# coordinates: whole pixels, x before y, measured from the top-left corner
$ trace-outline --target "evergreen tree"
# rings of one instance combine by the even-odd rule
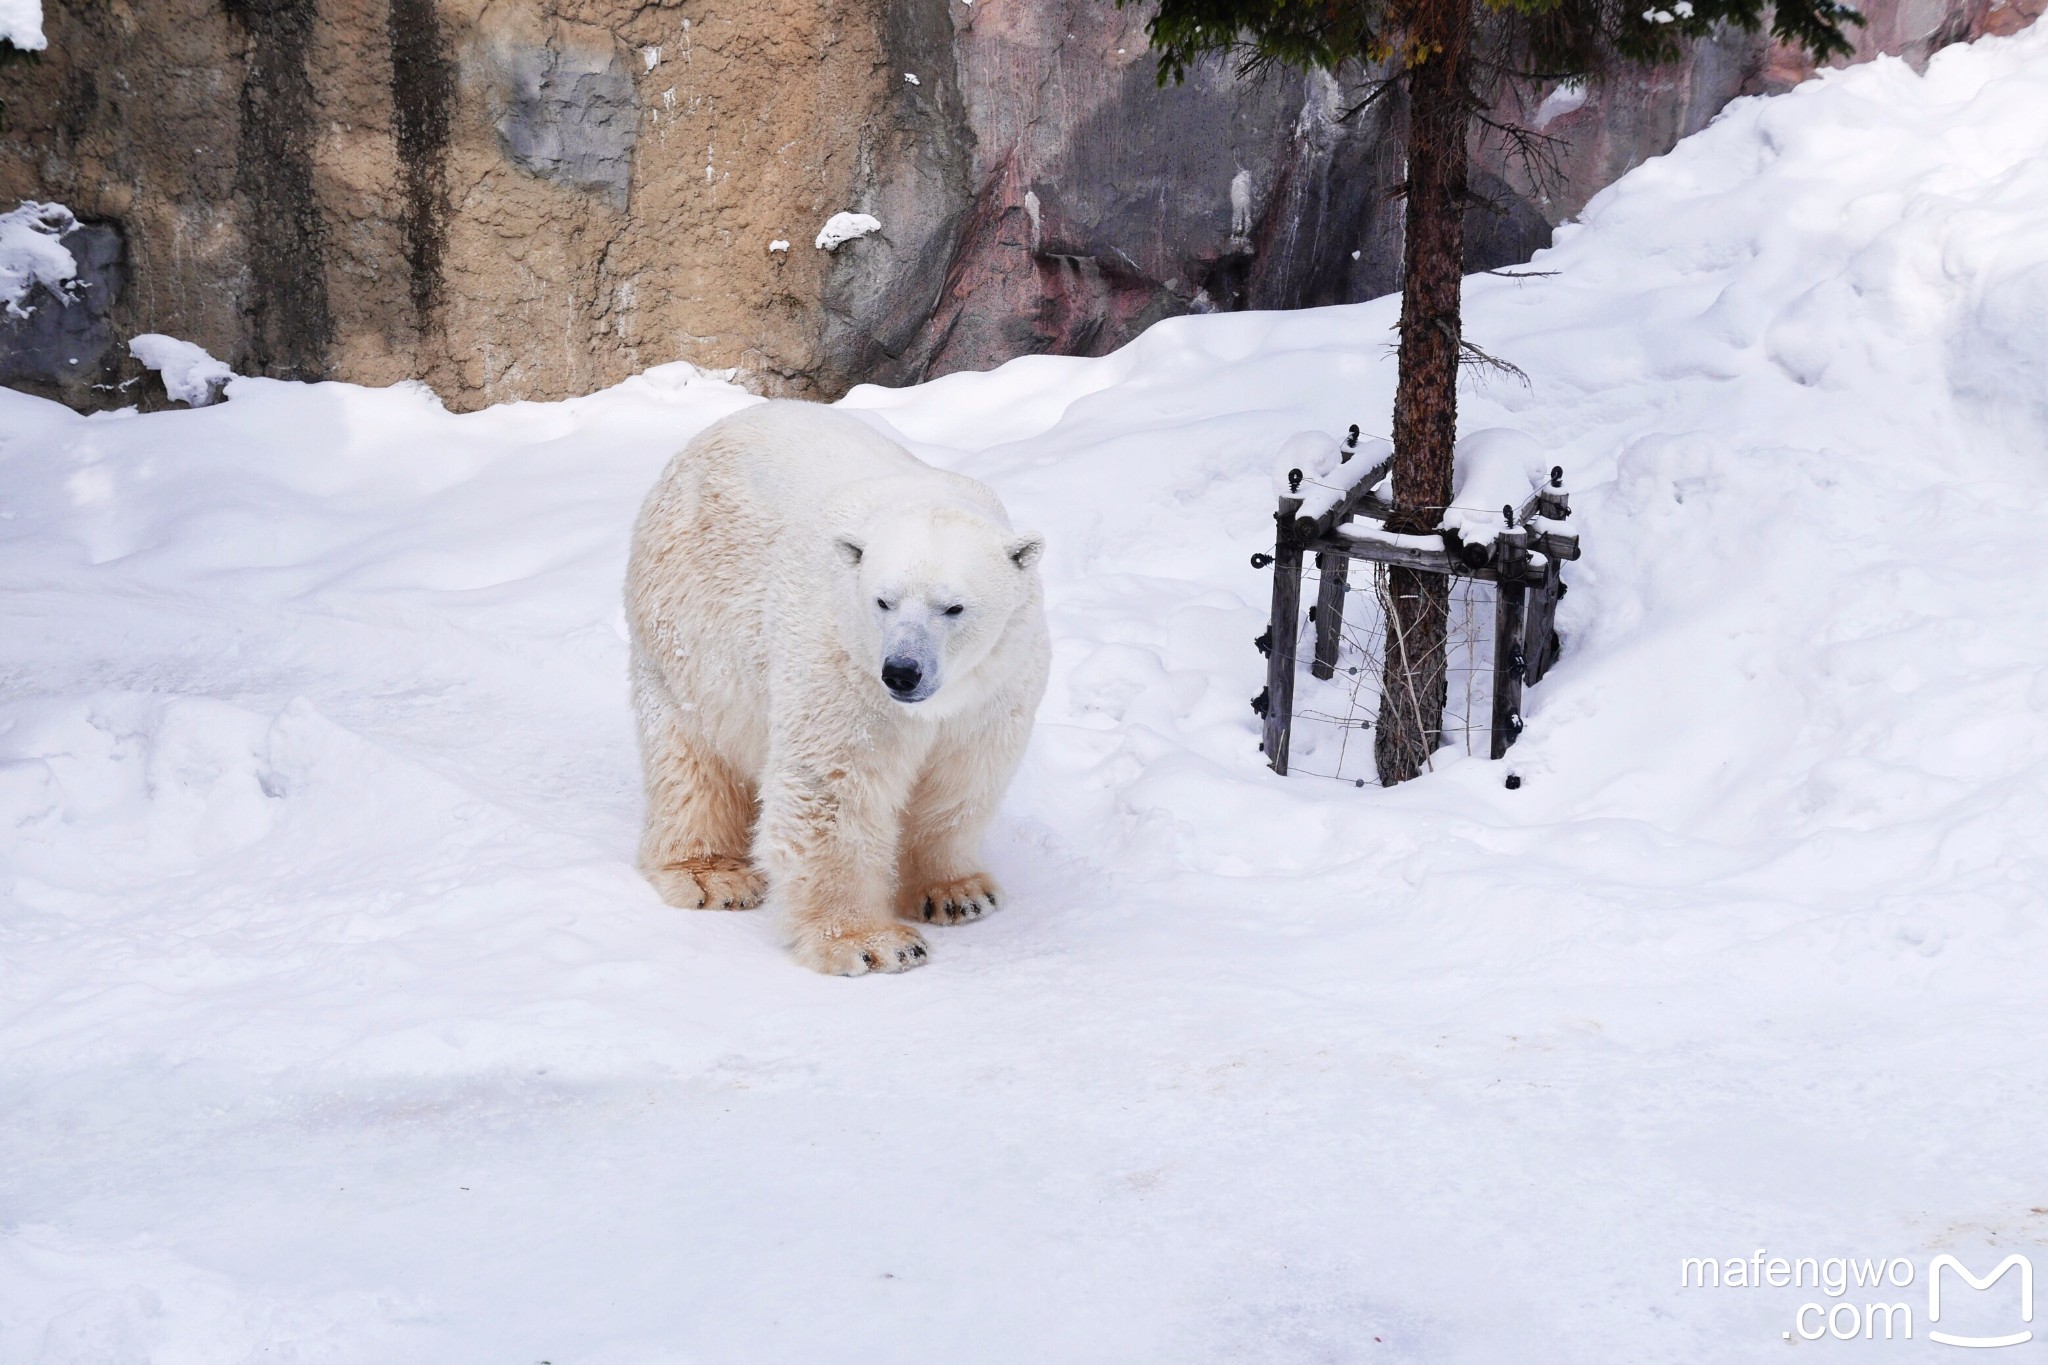
[[[1404,103],[1406,167],[1398,384],[1393,417],[1395,530],[1418,534],[1435,528],[1452,495],[1457,383],[1460,360],[1480,354],[1461,339],[1461,294],[1468,146],[1477,124],[1497,129],[1527,152],[1541,152],[1542,139],[1495,112],[1505,96],[1568,80],[1596,79],[1620,66],[1658,64],[1678,56],[1680,39],[1704,37],[1724,24],[1755,32],[1767,21],[1774,36],[1822,58],[1850,51],[1843,27],[1862,19],[1839,0],[1662,0],[1160,0],[1147,29],[1159,60],[1160,82],[1183,80],[1189,65],[1210,54],[1237,55],[1246,73],[1271,64],[1360,74],[1367,103],[1394,94]],[[1440,733],[1445,702],[1448,581],[1442,575],[1390,568],[1387,646],[1375,751],[1381,782],[1392,785],[1420,772]]]

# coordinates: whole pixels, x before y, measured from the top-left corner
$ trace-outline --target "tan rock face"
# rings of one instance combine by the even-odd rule
[[[1343,89],[1327,79],[1280,76],[1248,84],[1211,70],[1177,91],[1156,89],[1139,10],[1096,0],[91,0],[48,0],[46,58],[1,66],[0,200],[57,199],[94,224],[92,319],[60,330],[65,348],[96,327],[109,358],[41,371],[26,331],[0,332],[0,376],[86,406],[126,401],[117,339],[158,330],[196,341],[243,372],[381,383],[421,377],[455,407],[583,393],[675,358],[729,370],[765,392],[829,396],[864,378],[896,383],[1036,351],[1100,353],[1174,312],[1346,302],[1392,289],[1398,255],[1398,154],[1381,111],[1345,121]],[[1474,266],[1522,260],[1603,184],[1700,126],[1733,95],[1785,85],[1806,69],[1754,39],[1701,45],[1685,62],[1555,106],[1546,130],[1568,138],[1561,183],[1537,186],[1494,149],[1480,149],[1478,182],[1505,210],[1472,222]],[[1870,5],[1864,47],[1919,56],[1954,38],[2019,27],[2045,0],[1890,0]],[[828,254],[811,245],[824,220],[842,209],[873,213],[884,228]]]
[[[850,381],[821,346],[827,331],[855,351],[876,289],[826,305],[861,273],[810,244],[824,220],[837,210],[932,192],[915,137],[921,109],[957,114],[948,71],[910,85],[890,71],[891,18],[877,5],[717,0],[685,6],[598,0],[69,0],[50,6],[48,58],[0,72],[12,127],[0,147],[0,199],[59,199],[85,219],[117,221],[126,240],[131,282],[114,324],[124,334],[160,329],[194,340],[248,372],[386,383],[418,375],[456,406],[585,392],[673,358],[742,371],[771,391],[813,392]],[[869,267],[927,244],[911,238],[862,244]]]
[[[426,323],[431,336],[426,376],[437,388],[489,402],[501,397],[584,392],[670,358],[746,370],[771,388],[807,388],[820,364],[814,315],[830,261],[809,244],[825,217],[850,202],[876,100],[879,38],[871,15],[808,5],[733,2],[640,10],[621,23],[598,2],[549,9],[496,0],[466,15],[450,4],[445,15],[456,86],[448,161],[443,284]],[[794,243],[787,252],[769,252],[777,238]]]

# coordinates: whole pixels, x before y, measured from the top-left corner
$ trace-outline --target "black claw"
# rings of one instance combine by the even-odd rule
[[[932,921],[936,912],[933,902],[928,897],[923,903],[922,909],[923,919],[928,922]]]
[[[997,904],[997,899],[996,894],[992,892],[987,892],[985,898],[990,908],[994,908]]]
[[[873,969],[879,966],[879,960],[876,955],[871,953],[863,953],[863,960],[865,965],[871,969]]]
[[[918,958],[923,958],[926,954],[926,949],[921,945],[913,945],[910,950],[912,956]]]

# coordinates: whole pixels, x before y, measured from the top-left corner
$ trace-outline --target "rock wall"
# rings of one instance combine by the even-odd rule
[[[93,407],[133,396],[116,339],[155,330],[196,341],[243,372],[380,384],[417,376],[455,407],[583,393],[669,359],[732,370],[762,391],[829,396],[858,381],[903,382],[1033,352],[1101,353],[1176,312],[1348,302],[1390,291],[1397,277],[1399,159],[1382,106],[1347,118],[1347,91],[1329,79],[1279,73],[1251,83],[1205,69],[1184,88],[1157,89],[1139,8],[1088,0],[48,0],[44,59],[0,64],[0,204],[32,197],[66,202],[87,224],[73,243],[97,273],[89,314],[0,330],[0,379]],[[1739,35],[1696,47],[1682,63],[1586,93],[1552,92],[1527,114],[1563,140],[1558,181],[1539,184],[1492,143],[1478,145],[1475,182],[1493,203],[1470,222],[1474,268],[1522,261],[1602,185],[1701,126],[1735,94],[1783,87],[1807,73],[1796,59]],[[1925,54],[1948,40],[2021,26],[2048,0],[1880,0],[1862,50]],[[875,214],[884,230],[825,253],[811,244],[825,218],[847,208]]]

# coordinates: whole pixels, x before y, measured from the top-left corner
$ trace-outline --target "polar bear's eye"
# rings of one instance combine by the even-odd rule
[[[892,609],[891,604],[885,599],[879,597],[876,601],[877,607],[884,611],[888,611]]]
[[[945,608],[944,615],[951,617],[956,617],[961,615],[964,610],[964,606],[960,604],[956,604]]]

